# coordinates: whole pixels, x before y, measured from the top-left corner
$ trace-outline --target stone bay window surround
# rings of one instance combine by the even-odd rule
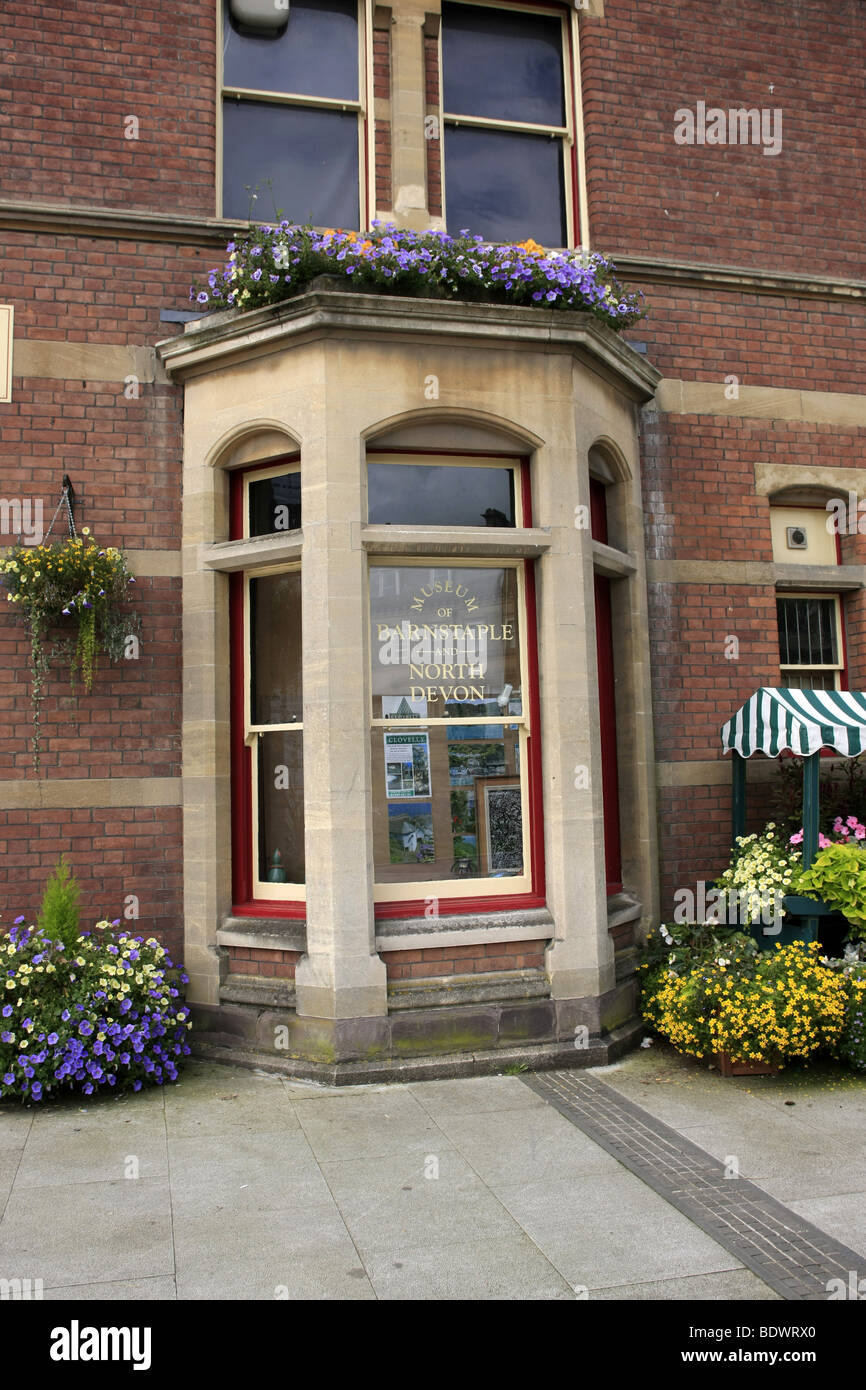
[[[193,1005],[214,1055],[244,1057],[337,1081],[382,1077],[407,1064],[423,1074],[499,1067],[515,1057],[551,1062],[600,1060],[629,1045],[637,1028],[631,942],[655,901],[654,789],[637,417],[658,376],[632,348],[588,314],[358,294],[326,283],[283,305],[196,321],[157,350],[170,378],[184,385],[183,546],[184,683],[183,742],[185,956]],[[606,826],[603,801],[612,766],[619,806],[618,882],[610,886],[611,791]],[[596,644],[596,579],[605,581],[604,636]]]

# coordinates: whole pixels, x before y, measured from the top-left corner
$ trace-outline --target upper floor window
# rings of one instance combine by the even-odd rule
[[[240,30],[230,13],[229,0],[223,0],[222,211],[225,217],[261,220],[275,218],[277,212],[294,223],[359,228],[362,215],[360,179],[363,121],[361,96],[364,55],[358,0],[291,0],[286,25],[272,37]]]
[[[525,524],[522,518],[521,469],[513,460],[480,460],[470,456],[443,461],[432,456],[398,454],[368,455],[368,514],[370,523],[433,526],[513,527]]]
[[[530,237],[547,246],[568,246],[573,234],[570,39],[565,13],[483,6],[445,1],[442,6],[442,69],[444,138],[445,208],[448,228],[453,234],[464,228],[491,241],[521,241]]]

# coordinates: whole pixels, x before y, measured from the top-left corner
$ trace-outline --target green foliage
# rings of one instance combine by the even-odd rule
[[[851,937],[866,939],[866,852],[857,845],[847,844],[834,844],[817,854],[810,869],[803,873],[797,890],[803,894],[823,901],[843,913],[852,925]]]
[[[38,920],[38,926],[44,935],[54,941],[61,941],[70,952],[75,946],[80,933],[79,886],[62,854],[60,859],[47,883]]]

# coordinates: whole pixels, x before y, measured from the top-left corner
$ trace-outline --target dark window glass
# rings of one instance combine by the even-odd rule
[[[776,600],[779,632],[780,664],[813,666],[832,665],[838,662],[836,624],[835,600],[831,598],[788,598]]]
[[[514,472],[507,468],[386,464],[369,463],[368,468],[369,519],[371,523],[385,523],[429,525],[514,527]]]
[[[303,779],[303,733],[299,730],[263,734],[258,741],[258,875],[261,881],[300,883],[305,881]]]
[[[291,0],[287,27],[277,37],[253,36],[239,33],[226,11],[224,30],[224,86],[348,100],[358,100],[358,32],[355,0]]]
[[[301,633],[301,601],[300,572],[292,572],[252,579],[249,588],[251,697],[251,724],[283,724],[302,721]]]
[[[560,127],[565,123],[560,22],[557,18],[462,5],[442,4],[443,57],[443,96],[445,112]]]
[[[359,226],[358,120],[353,113],[226,99],[223,104],[224,159],[223,168],[223,212],[226,217],[246,220],[250,215],[250,194],[258,188],[258,201],[252,210],[256,221],[276,217],[277,213],[293,222],[350,228]]]
[[[545,246],[565,246],[567,239],[563,186],[562,141],[545,136],[448,126],[444,138],[447,220],[452,235],[464,228],[491,241],[516,242],[531,237]]]
[[[301,479],[300,470],[287,474],[250,482],[248,491],[249,505],[249,533],[250,537],[298,529],[301,525]]]

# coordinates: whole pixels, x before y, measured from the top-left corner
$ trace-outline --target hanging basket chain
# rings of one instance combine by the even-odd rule
[[[45,535],[46,542],[50,536],[54,525],[60,513],[65,507],[67,516],[69,535],[72,539],[76,538],[76,531],[73,511],[70,496],[72,485],[66,477],[63,483],[60,500]]]

